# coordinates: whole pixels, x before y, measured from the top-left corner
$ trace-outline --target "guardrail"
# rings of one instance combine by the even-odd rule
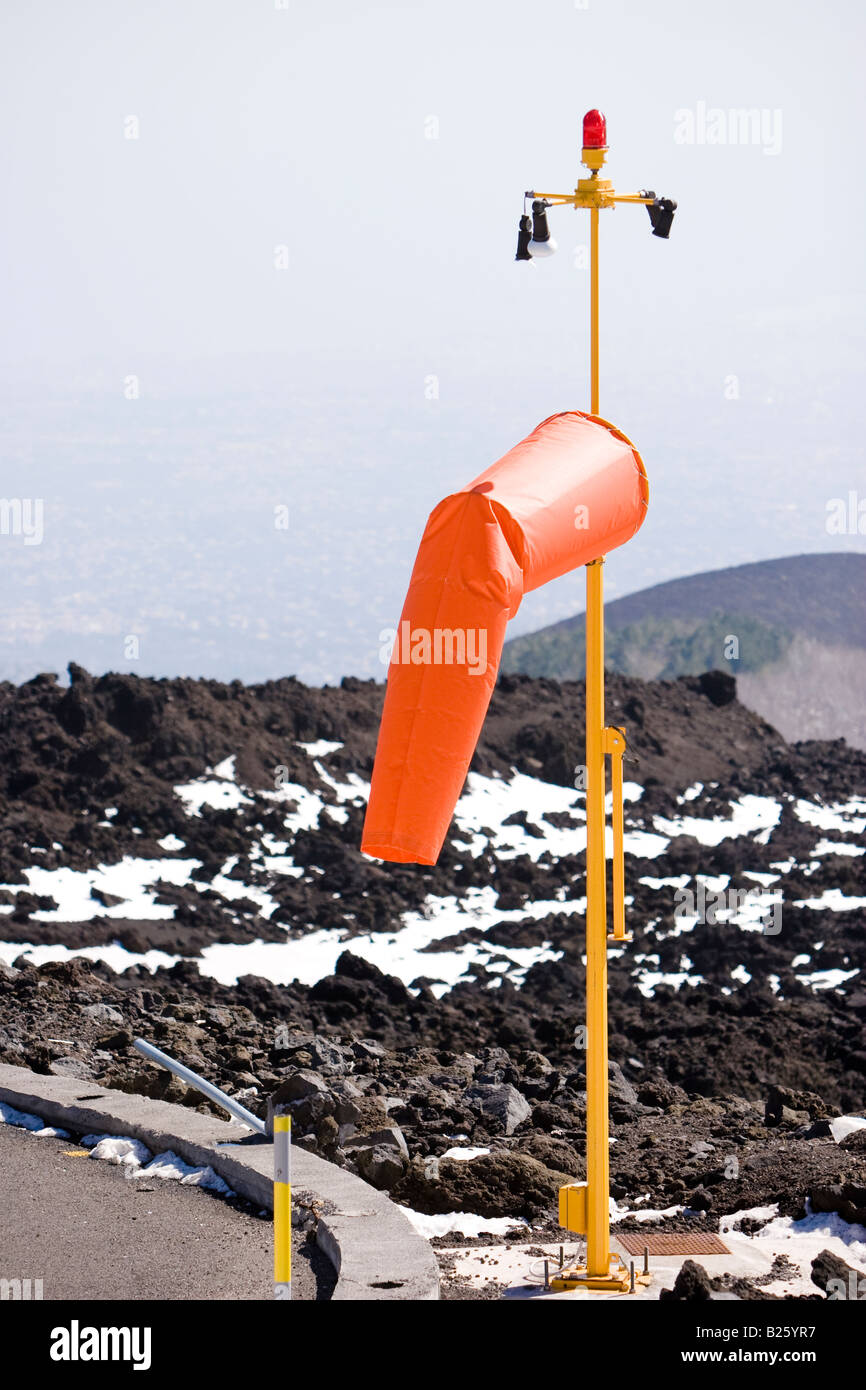
[[[143,1056],[167,1069],[187,1084],[198,1090],[204,1095],[243,1123],[262,1135],[266,1134],[265,1123],[227,1094],[182,1064],[174,1060],[158,1048],[142,1039],[134,1039],[134,1046]]]

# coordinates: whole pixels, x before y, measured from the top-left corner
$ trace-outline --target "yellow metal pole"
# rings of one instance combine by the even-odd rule
[[[605,831],[604,668],[603,557],[586,566],[586,757],[587,769],[586,812],[587,834],[586,863],[587,912],[586,916],[587,1108],[587,1277],[604,1278],[609,1274],[609,1191],[607,989],[607,939]],[[599,413],[599,300],[598,207],[590,208],[591,245],[591,414]]]
[[[599,414],[599,324],[598,241],[599,211],[597,207],[591,207],[590,212],[591,242],[590,252],[591,270],[591,404],[591,413],[595,415]]]
[[[277,1108],[273,1119],[274,1155],[273,1208],[274,1220],[274,1298],[280,1300],[291,1300],[291,1117]]]
[[[611,891],[615,942],[631,940],[625,930],[623,792],[622,759],[626,745],[623,731],[605,726],[604,668],[603,555],[586,565],[586,899],[586,1007],[587,1181],[559,1189],[559,1224],[587,1238],[586,1265],[563,1270],[552,1282],[555,1289],[583,1287],[627,1292],[630,1277],[620,1257],[615,1255],[616,1268],[611,1272],[609,1201],[609,1091],[608,1070],[606,821],[605,806],[607,753],[612,757],[614,855]],[[597,177],[606,161],[607,147],[584,146],[581,162],[592,172],[589,178],[579,180],[574,195],[537,194],[533,196],[590,210],[590,315],[591,415],[599,416],[599,209],[619,202],[652,205],[653,199],[642,194],[616,195],[610,182]],[[637,1282],[648,1282],[649,1275],[637,1275]]]
[[[587,1029],[586,1068],[587,1104],[587,1277],[604,1278],[609,1274],[609,1158],[607,996],[607,936],[605,827],[604,680],[603,558],[586,565],[586,644],[586,813],[587,835],[586,862],[586,1007]]]

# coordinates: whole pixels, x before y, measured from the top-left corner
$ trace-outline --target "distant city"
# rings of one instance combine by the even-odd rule
[[[383,679],[381,634],[398,619],[423,523],[433,506],[507,450],[556,407],[573,405],[560,385],[530,379],[475,394],[472,381],[428,400],[423,373],[407,371],[383,386],[363,377],[340,389],[317,385],[184,398],[82,392],[75,400],[22,401],[6,414],[3,493],[7,501],[40,501],[41,536],[27,536],[7,508],[0,544],[3,601],[0,610],[0,678],[19,682],[44,669],[63,673],[70,659],[90,669],[256,681],[290,674],[312,684],[336,683],[346,674]],[[866,549],[866,534],[828,534],[828,510],[834,498],[846,498],[858,475],[854,444],[827,446],[827,420],[834,417],[834,438],[857,438],[845,421],[845,384],[837,377],[775,403],[765,382],[751,381],[740,400],[707,399],[674,385],[663,399],[646,390],[612,400],[610,411],[643,450],[650,476],[650,513],[634,543],[611,558],[605,575],[610,600],[674,577],[753,560],[813,551]],[[527,597],[509,633],[517,636],[583,610],[583,584],[573,575]]]

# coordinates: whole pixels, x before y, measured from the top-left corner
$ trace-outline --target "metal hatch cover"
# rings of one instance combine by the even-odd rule
[[[652,1233],[630,1232],[632,1233],[614,1233],[614,1239],[630,1255],[641,1255],[647,1248],[650,1256],[679,1255],[701,1255],[730,1254],[729,1249],[718,1236],[712,1233]]]

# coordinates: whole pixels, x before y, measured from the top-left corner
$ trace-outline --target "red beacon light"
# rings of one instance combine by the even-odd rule
[[[583,119],[583,148],[588,149],[603,149],[607,147],[606,119],[602,113],[595,108],[586,113]]]

